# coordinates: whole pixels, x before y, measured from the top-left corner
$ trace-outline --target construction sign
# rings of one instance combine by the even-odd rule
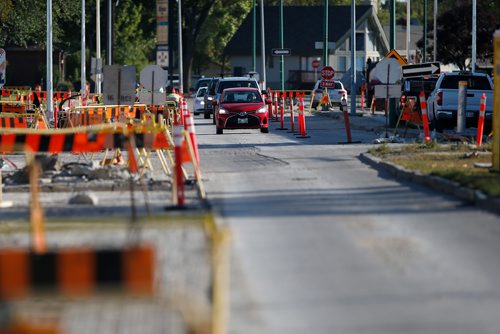
[[[384,57],[387,58],[392,58],[396,59],[399,63],[401,65],[406,65],[407,63],[407,61],[403,59],[399,53],[394,49],[393,49]]]
[[[6,59],[6,53],[4,49],[0,48],[0,88],[4,86],[5,82],[5,77]]]

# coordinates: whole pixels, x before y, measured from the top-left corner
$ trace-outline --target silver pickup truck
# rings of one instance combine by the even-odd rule
[[[487,98],[485,118],[485,124],[486,128],[491,128],[493,109],[493,83],[491,79],[487,74],[481,73],[459,72],[442,73],[437,81],[434,89],[430,94],[427,100],[428,115],[431,126],[440,132],[445,128],[453,128],[457,123],[458,95],[458,86],[460,81],[467,81],[466,117],[466,125],[472,127],[477,127],[481,95],[485,93]]]

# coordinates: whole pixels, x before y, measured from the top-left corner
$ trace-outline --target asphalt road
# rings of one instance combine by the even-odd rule
[[[352,136],[359,144],[338,144],[346,140],[343,122],[320,116],[307,116],[308,139],[298,139],[289,132],[276,130],[280,123],[272,123],[270,134],[262,134],[257,130],[226,130],[223,135],[216,135],[212,121],[196,116],[196,129],[207,192],[220,224],[229,226],[234,234],[232,254],[229,334],[367,333],[371,334],[432,333],[447,334],[500,333],[500,220],[498,216],[467,205],[458,200],[410,183],[400,183],[362,163],[357,156],[369,148],[377,133],[354,130]]]

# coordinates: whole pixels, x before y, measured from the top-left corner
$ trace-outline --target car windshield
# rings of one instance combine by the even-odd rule
[[[485,76],[456,75],[448,75],[443,78],[443,80],[441,84],[441,88],[446,89],[458,89],[458,82],[463,81],[467,82],[467,89],[482,90],[493,90],[488,80]]]
[[[203,88],[199,89],[197,94],[196,97],[203,97],[205,94],[207,90],[207,87],[201,87]]]
[[[252,80],[236,81],[235,79],[234,81],[230,80],[231,81],[221,81],[218,86],[218,89],[217,89],[219,93],[228,88],[238,88],[243,87],[254,88],[258,88],[256,81]]]
[[[262,99],[260,95],[257,91],[231,91],[229,92],[225,92],[223,96],[223,103],[251,103],[262,102]]]

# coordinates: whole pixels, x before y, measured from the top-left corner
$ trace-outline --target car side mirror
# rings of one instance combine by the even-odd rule
[[[268,91],[266,90],[261,90],[261,94],[264,95],[268,95]]]

